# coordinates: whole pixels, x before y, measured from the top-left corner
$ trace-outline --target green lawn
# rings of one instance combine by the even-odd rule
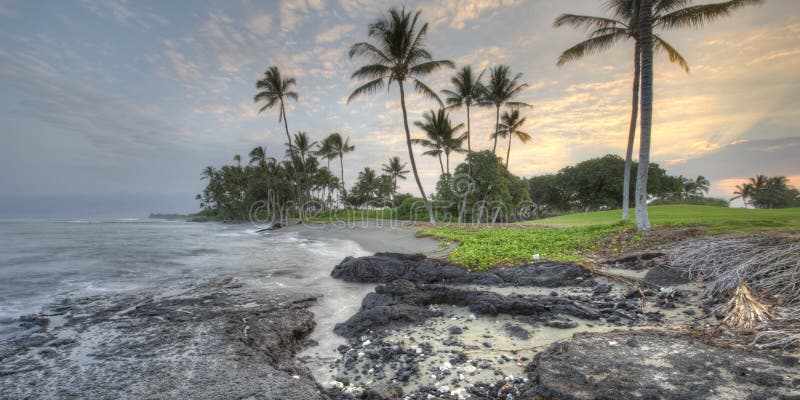
[[[418,234],[436,237],[445,241],[458,242],[458,246],[450,253],[449,260],[453,263],[476,269],[484,269],[496,266],[530,261],[537,252],[543,260],[584,262],[585,251],[596,249],[601,239],[613,236],[633,227],[632,223],[624,224],[619,222],[620,210],[574,214],[529,222],[515,226],[483,228],[461,227],[450,225],[423,229]],[[661,226],[682,227],[689,226],[706,227],[709,233],[740,232],[775,229],[800,229],[800,208],[773,210],[760,210],[688,205],[651,206],[649,210],[651,222],[655,227]],[[633,235],[632,240],[639,241],[639,235]]]
[[[737,232],[776,229],[800,229],[800,208],[766,210],[762,209],[751,209],[690,205],[662,205],[651,206],[648,210],[652,226],[698,226],[708,228],[710,233]],[[567,227],[596,225],[601,224],[613,224],[618,222],[622,212],[618,210],[572,214],[532,221],[531,225],[540,226]],[[634,212],[631,208],[631,219],[635,220]]]

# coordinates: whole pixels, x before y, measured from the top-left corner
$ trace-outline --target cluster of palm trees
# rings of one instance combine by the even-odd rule
[[[741,199],[746,207],[750,205],[756,208],[779,208],[800,206],[800,191],[788,184],[788,179],[784,176],[778,176],[770,177],[763,175],[757,175],[746,182],[736,186],[732,200]]]
[[[515,100],[528,85],[521,82],[522,74],[513,75],[509,66],[501,65],[491,68],[487,84],[482,83],[482,73],[475,75],[470,66],[464,66],[451,80],[454,88],[442,91],[446,97],[446,105],[435,91],[420,79],[444,68],[455,68],[455,64],[448,60],[435,60],[425,45],[429,24],[419,21],[421,11],[409,12],[404,9],[391,8],[387,14],[368,26],[368,36],[371,41],[359,42],[351,46],[349,53],[351,58],[362,57],[367,63],[351,74],[354,80],[366,81],[352,92],[347,103],[358,97],[375,93],[387,86],[398,85],[408,153],[416,183],[428,211],[430,222],[435,222],[430,202],[420,181],[413,150],[412,144],[419,144],[427,150],[422,154],[438,158],[442,175],[450,175],[450,155],[456,153],[472,153],[470,110],[471,106],[490,106],[495,108],[496,114],[495,130],[490,134],[495,152],[499,138],[508,138],[508,148],[506,154],[506,168],[508,164],[512,137],[517,137],[524,143],[529,141],[531,137],[520,129],[526,119],[519,114],[519,109],[530,105]],[[426,112],[422,120],[414,123],[426,134],[425,138],[412,139],[409,127],[405,95],[407,84],[412,86],[414,91],[438,102],[439,109]],[[462,123],[454,124],[451,120],[447,109],[466,108],[467,120],[465,133],[458,132],[465,127]],[[467,195],[465,193],[459,217],[459,223],[463,218]],[[501,119],[500,110],[504,107],[509,107]],[[466,150],[462,147],[465,139],[468,145]],[[468,176],[472,172],[469,165]]]
[[[522,129],[527,119],[520,112],[531,105],[517,100],[528,85],[505,64],[490,68],[485,83],[483,79],[485,72],[475,73],[469,65],[461,67],[451,79],[451,88],[442,91],[444,100],[421,79],[446,68],[456,68],[452,60],[435,60],[426,46],[428,24],[420,20],[421,11],[410,12],[392,7],[387,13],[368,26],[368,41],[354,43],[348,52],[351,58],[359,57],[367,61],[350,76],[363,83],[348,96],[347,102],[396,85],[399,91],[400,105],[411,171],[428,212],[431,224],[435,222],[431,204],[420,180],[412,144],[423,146],[425,155],[438,158],[442,176],[450,177],[450,155],[466,153],[468,181],[472,176],[472,135],[470,114],[472,107],[492,107],[495,112],[495,128],[488,136],[492,142],[492,153],[496,153],[499,139],[508,140],[504,166],[508,169],[512,140],[528,143],[532,137]],[[554,20],[555,27],[571,26],[587,33],[588,38],[563,52],[556,63],[562,65],[605,50],[622,41],[632,41],[634,54],[631,118],[627,138],[623,191],[623,220],[628,218],[631,166],[636,126],[640,122],[640,144],[635,197],[637,226],[644,231],[650,228],[647,212],[647,182],[652,124],[653,53],[661,52],[688,73],[688,63],[678,51],[661,37],[660,31],[681,28],[696,28],[745,6],[761,3],[765,0],[731,0],[714,4],[694,5],[692,0],[608,0],[607,5],[610,16],[604,17],[564,14]],[[301,131],[292,137],[289,130],[285,102],[298,99],[295,78],[282,77],[278,68],[272,65],[256,83],[255,101],[263,104],[259,113],[276,107],[287,138],[286,161],[279,163],[266,157],[263,147],[250,153],[255,163],[246,167],[267,170],[266,191],[270,194],[283,184],[280,196],[298,204],[319,196],[325,197],[325,203],[331,205],[334,191],[338,193],[337,202],[349,200],[345,190],[343,156],[355,148],[335,132],[318,144]],[[353,189],[359,200],[393,197],[397,190],[397,179],[405,179],[405,164],[395,157],[383,166],[384,175],[380,176],[368,167],[362,171]],[[421,120],[414,123],[426,136],[412,139],[405,94],[408,89],[434,100],[439,107],[424,113]],[[466,123],[452,123],[449,110],[466,109]],[[339,179],[331,173],[330,162],[339,158]],[[462,223],[469,191],[463,197],[458,220]],[[703,183],[694,181],[692,193],[703,195]],[[205,171],[209,181],[217,173],[233,174],[224,167],[225,171]],[[328,165],[321,168],[315,155],[326,160]]]
[[[710,4],[695,5],[693,0],[608,0],[607,7],[610,15],[606,17],[566,14],[559,16],[554,22],[555,27],[567,25],[588,33],[588,38],[563,52],[556,63],[562,65],[608,49],[618,42],[633,41],[633,67],[632,106],[627,145],[622,218],[628,219],[630,180],[630,170],[638,113],[641,106],[641,122],[639,164],[636,182],[636,214],[637,226],[643,230],[648,230],[650,226],[647,214],[647,172],[649,161],[652,115],[653,53],[663,51],[668,57],[670,62],[678,64],[684,71],[689,72],[688,63],[678,51],[661,37],[657,31],[685,28],[697,29],[705,24],[745,6],[760,4],[765,0],[733,0]]]

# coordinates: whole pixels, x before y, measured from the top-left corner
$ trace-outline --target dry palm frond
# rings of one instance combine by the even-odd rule
[[[726,305],[725,309],[727,314],[723,321],[728,327],[743,329],[753,329],[769,320],[770,315],[765,306],[760,303],[752,294],[746,283],[741,282],[734,291],[733,296]]]
[[[760,294],[766,294],[785,304],[800,304],[800,239],[800,235],[779,233],[744,236],[724,237],[712,237],[684,242],[670,251],[673,266],[687,271],[693,277],[707,281],[710,294],[715,296],[730,293],[742,282],[746,282],[753,290]]]

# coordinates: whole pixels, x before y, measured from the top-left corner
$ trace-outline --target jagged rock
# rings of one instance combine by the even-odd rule
[[[698,398],[740,399],[746,393],[757,398],[777,398],[783,394],[797,394],[796,379],[800,378],[795,362],[788,362],[784,359],[734,349],[713,347],[685,337],[654,331],[575,334],[571,340],[554,344],[538,355],[526,370],[532,385],[522,398],[559,399]]]
[[[577,264],[565,263],[543,262],[506,268],[499,268],[486,271],[469,271],[440,260],[429,259],[420,254],[412,255],[393,253],[378,253],[373,256],[361,257],[348,257],[335,267],[331,274],[334,278],[352,282],[387,283],[402,279],[415,283],[470,284],[504,286],[527,286],[556,287],[574,285],[591,286],[595,284],[590,273]]]
[[[521,295],[517,294],[505,295],[490,291],[469,289],[445,285],[417,284],[404,280],[397,281],[377,286],[374,292],[366,296],[359,311],[347,321],[336,326],[335,331],[344,337],[352,338],[378,328],[386,328],[392,325],[412,323],[421,321],[425,319],[441,315],[440,311],[431,310],[428,306],[434,304],[444,304],[468,307],[471,312],[478,314],[495,315],[499,314],[520,315],[533,322],[545,322],[557,315],[567,315],[590,320],[599,320],[603,314],[588,300],[576,300],[560,297],[537,295]]]

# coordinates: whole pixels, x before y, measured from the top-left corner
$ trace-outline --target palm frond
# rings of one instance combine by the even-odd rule
[[[354,72],[351,76],[352,79],[369,79],[373,80],[379,78],[384,78],[391,73],[391,69],[387,66],[379,64],[369,64],[361,67]]]
[[[425,76],[430,74],[436,71],[446,67],[450,68],[454,68],[455,64],[451,61],[447,60],[440,60],[436,61],[430,61],[415,65],[409,68],[409,73],[412,75],[421,76]]]
[[[440,107],[444,107],[443,103],[437,94],[432,89],[422,82],[417,79],[413,79],[414,87],[415,91],[418,93],[435,100],[439,103]]]
[[[624,23],[615,19],[571,14],[562,14],[554,20],[553,26],[556,28],[566,25],[574,27],[576,29],[583,31],[590,31],[609,26],[620,25],[626,27],[628,26]]]
[[[615,32],[599,36],[593,37],[577,44],[566,50],[559,56],[557,63],[558,66],[562,66],[567,63],[577,60],[587,55],[596,54],[610,48],[617,42],[627,37],[616,32]]]
[[[368,82],[354,90],[350,95],[347,100],[348,104],[354,99],[360,96],[374,93],[383,88],[384,84],[383,79],[379,78],[372,81]]]
[[[665,29],[688,28],[698,28],[711,21],[730,15],[734,11],[745,6],[765,4],[765,0],[732,0],[720,3],[697,5],[676,10],[661,16],[654,20],[654,28],[659,27]]]
[[[681,54],[668,43],[659,36],[653,33],[653,39],[654,51],[657,52],[661,50],[664,50],[668,56],[671,63],[677,64],[688,74],[690,71],[690,69],[687,62]]]

